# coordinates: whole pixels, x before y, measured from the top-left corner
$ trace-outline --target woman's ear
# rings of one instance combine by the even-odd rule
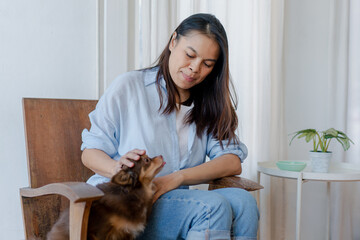
[[[176,37],[177,39],[177,34],[175,31],[172,35],[172,37],[170,41],[169,48],[170,52],[173,50],[176,45],[177,41]]]

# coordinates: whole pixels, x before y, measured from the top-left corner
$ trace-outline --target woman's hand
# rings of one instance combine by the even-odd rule
[[[129,160],[134,160],[136,161],[140,159],[140,156],[145,154],[146,152],[145,150],[133,149],[125,154],[116,162],[114,167],[113,170],[113,175],[114,175],[119,171],[122,169],[123,165],[124,165],[130,168],[134,166],[134,163]]]
[[[153,181],[153,182],[155,186],[155,193],[153,199],[153,203],[162,195],[167,192],[177,188],[182,184],[183,178],[183,177],[180,172],[176,172],[160,177],[155,178]]]
[[[206,183],[211,180],[227,176],[235,175],[240,174],[242,169],[240,160],[238,156],[231,154],[225,154],[210,161],[194,167],[181,170],[162,177],[155,178],[153,182],[155,185],[155,193],[153,199],[153,203],[163,194],[169,191],[177,188],[181,185],[194,185],[204,183]]]

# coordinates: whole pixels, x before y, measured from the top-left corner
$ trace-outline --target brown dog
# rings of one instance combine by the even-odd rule
[[[130,168],[123,166],[122,170],[113,176],[110,182],[97,185],[98,188],[104,192],[104,196],[92,204],[89,217],[87,239],[94,240],[99,240],[133,239],[144,230],[146,221],[150,213],[154,191],[152,181],[156,174],[161,170],[165,163],[161,155],[150,159],[147,155],[142,155],[139,161],[134,161],[134,167]],[[69,210],[67,210],[61,216],[47,235],[47,240],[62,240],[69,239]]]

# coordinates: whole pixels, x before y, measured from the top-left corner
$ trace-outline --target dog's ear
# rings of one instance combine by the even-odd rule
[[[133,188],[137,186],[135,185],[137,185],[139,180],[139,176],[137,172],[133,171],[132,171],[129,173],[130,175],[131,180],[132,178],[131,183],[131,184]]]
[[[122,185],[124,186],[129,185],[134,187],[137,183],[138,181],[138,174],[132,171],[125,171],[121,170],[112,178],[112,182],[116,183],[117,184]]]
[[[129,172],[127,171],[122,170],[117,173],[117,174],[113,176],[112,181],[113,182],[120,185],[130,185],[132,184],[132,180]]]

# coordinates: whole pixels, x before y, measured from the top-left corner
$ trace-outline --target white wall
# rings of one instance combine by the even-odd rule
[[[95,99],[97,95],[97,16],[96,1],[80,0],[76,1],[68,0],[54,0],[50,1],[42,0],[0,0],[0,111],[1,115],[0,122],[0,181],[2,192],[0,200],[0,239],[24,239],[20,199],[18,191],[20,187],[28,186],[28,181],[21,101],[22,97],[63,98]]]

